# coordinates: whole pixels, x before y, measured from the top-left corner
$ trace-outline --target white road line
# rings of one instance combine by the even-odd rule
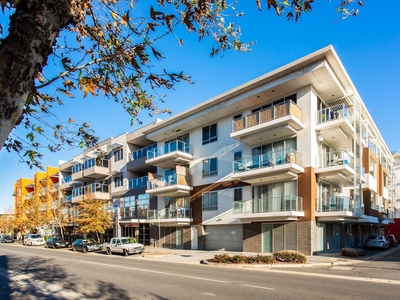
[[[132,270],[143,272],[153,273],[163,275],[164,275],[187,278],[191,279],[200,280],[219,283],[228,284],[237,284],[237,282],[232,282],[220,280],[216,280],[208,278],[201,277],[189,276],[173,273],[155,271],[144,269],[131,267],[121,266],[111,265],[109,264],[99,263],[88,261],[80,261],[78,262],[97,265],[116,268]],[[250,286],[252,285],[239,284],[242,286],[246,286],[246,287],[262,289],[271,290],[276,290],[273,288],[271,288],[259,286]]]
[[[265,271],[267,272],[271,272],[287,274],[317,277],[346,280],[349,281],[349,280],[353,281],[368,282],[380,283],[389,284],[400,285],[400,281],[398,280],[383,279],[377,278],[369,278],[371,277],[366,278],[362,277],[346,276],[342,275],[326,274],[315,273],[301,272],[296,271],[278,270],[269,269]]]

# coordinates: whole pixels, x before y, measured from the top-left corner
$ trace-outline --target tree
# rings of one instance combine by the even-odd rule
[[[0,24],[0,36],[6,35],[0,42],[0,147],[4,146],[9,151],[16,151],[28,165],[41,168],[42,146],[54,152],[62,149],[65,145],[87,147],[95,147],[99,139],[87,123],[77,124],[73,119],[59,120],[53,112],[53,105],[62,105],[65,98],[73,97],[77,90],[84,96],[102,94],[122,105],[131,117],[132,122],[140,121],[137,114],[146,109],[150,114],[169,113],[168,108],[158,108],[157,101],[163,102],[165,90],[173,89],[176,83],[182,81],[191,82],[189,77],[180,72],[170,72],[153,62],[165,58],[158,48],[160,40],[168,36],[176,37],[176,43],[183,44],[183,31],[197,34],[199,39],[210,38],[214,43],[211,49],[211,57],[228,50],[248,51],[251,43],[242,43],[240,27],[233,22],[243,14],[225,0],[141,0],[2,0],[0,4],[4,15],[10,15],[8,24]],[[268,10],[273,8],[278,15],[286,14],[287,19],[298,20],[302,13],[311,11],[314,0],[266,0]],[[335,0],[337,10],[343,18],[359,14],[353,5],[362,5],[362,1],[346,0]],[[15,126],[24,126],[28,132],[24,138],[9,134]],[[37,136],[42,136],[49,145],[43,146]],[[53,122],[45,120],[42,116],[54,116]],[[261,10],[261,0],[255,0],[255,4]]]
[[[4,235],[3,234],[7,235],[13,232],[14,226],[14,215],[11,210],[4,213],[5,214],[0,214],[0,235]]]
[[[79,231],[83,233],[96,233],[97,239],[99,242],[100,240],[99,234],[104,234],[106,230],[112,226],[112,213],[109,208],[109,204],[108,201],[99,200],[94,198],[92,194],[85,194],[85,199],[79,202],[78,209],[77,207],[78,212],[76,217],[73,221],[77,226]]]

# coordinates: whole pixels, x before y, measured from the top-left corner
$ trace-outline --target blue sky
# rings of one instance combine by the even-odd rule
[[[179,83],[174,91],[168,92],[165,105],[175,114],[204,101],[328,45],[332,44],[391,151],[400,151],[400,139],[397,132],[396,123],[400,114],[397,105],[399,101],[400,73],[400,24],[398,20],[397,12],[394,8],[383,10],[376,2],[366,1],[358,16],[335,22],[339,16],[334,10],[335,4],[323,0],[314,2],[313,11],[302,16],[297,24],[282,17],[278,18],[273,11],[264,10],[259,13],[254,1],[242,1],[242,5],[237,7],[237,11],[245,11],[245,16],[237,21],[242,27],[244,41],[257,41],[249,53],[228,52],[222,57],[209,58],[210,42],[198,42],[195,35],[185,39],[184,46],[178,46],[174,37],[164,41],[161,51],[167,59],[161,62],[171,71],[183,71],[187,75],[191,75],[194,84]],[[88,121],[102,140],[138,129],[140,125],[130,126],[130,118],[118,104],[100,97],[94,98],[78,96],[71,100],[65,100],[65,106],[56,111],[65,118],[70,116],[79,122]],[[20,177],[31,178],[38,169],[31,169],[24,163],[20,163],[17,155],[2,149],[0,153],[0,212],[12,205],[13,183]],[[58,166],[58,159],[67,160],[82,151],[78,149],[66,149],[55,154],[46,152],[42,162],[43,166]],[[145,111],[139,117],[145,125],[156,118],[150,118]],[[166,119],[169,115],[163,115],[159,118]],[[17,129],[16,133],[23,134]]]

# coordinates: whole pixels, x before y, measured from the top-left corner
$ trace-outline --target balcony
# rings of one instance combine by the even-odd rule
[[[129,180],[129,189],[132,189],[142,187],[146,187],[147,185],[148,180],[148,176],[144,176],[142,177]]]
[[[267,141],[280,140],[298,133],[298,131],[304,128],[301,109],[292,101],[288,101],[281,104],[268,107],[264,109],[234,120],[233,121],[233,129],[230,137],[243,142],[249,145],[254,145],[259,144],[261,140]]]
[[[292,195],[277,197],[273,197],[262,200],[261,199],[242,201],[233,201],[233,217],[245,221],[250,221],[254,222],[261,221],[273,221],[296,220],[301,217],[304,217],[303,204],[303,198]]]
[[[315,173],[317,174],[326,181],[341,187],[351,185],[353,182],[354,177],[356,173],[353,167],[354,163],[354,159],[348,152],[344,151],[336,151],[316,156],[316,166]]]
[[[63,201],[63,203],[72,203],[72,195],[73,194],[64,196]]]
[[[181,196],[190,195],[190,191],[194,188],[190,186],[191,182],[191,175],[183,175],[178,174],[165,177],[158,177],[154,179],[149,179],[148,181],[146,193],[151,194],[155,196],[174,197]]]
[[[316,199],[316,211],[315,215],[319,221],[353,221],[357,222],[361,215],[361,210],[354,207],[354,202],[347,197],[339,196],[337,197],[330,197],[320,198]]]
[[[152,150],[156,148],[158,144],[154,144],[149,146],[136,150],[129,154],[129,161],[127,164],[127,170],[131,171],[142,172],[148,170],[148,166],[146,163],[147,156],[147,152]]]
[[[337,106],[333,107],[326,108],[318,111],[316,117],[317,123],[315,128],[318,132],[320,138],[327,142],[330,146],[336,149],[352,149],[352,141],[355,128],[352,124],[352,116],[345,105],[342,104]]]
[[[177,165],[187,165],[193,158],[192,149],[191,145],[181,141],[174,141],[158,147],[148,151],[146,163],[154,166],[161,167],[165,169],[173,168]]]
[[[94,158],[88,159],[90,160],[85,161],[84,166],[83,175],[85,178],[96,179],[103,178],[107,176],[109,172],[108,161],[109,160],[100,160],[98,161]]]
[[[183,207],[174,209],[167,208],[159,210],[149,210],[148,213],[147,218],[149,222],[155,224],[159,224],[165,226],[189,225],[193,221],[192,216],[192,212],[191,208],[186,208]]]
[[[93,197],[94,199],[101,200],[107,200],[110,198],[109,193],[108,185],[104,184],[97,183],[93,183],[85,186],[81,186],[72,190],[72,202],[78,202],[84,200],[85,197]]]
[[[60,188],[61,189],[66,189],[71,187],[73,182],[72,177],[72,175],[68,175],[68,176],[63,177],[61,181]]]
[[[298,174],[305,172],[301,162],[301,154],[292,148],[283,150],[271,152],[239,160],[233,162],[233,172],[231,176],[234,179],[240,180],[251,184],[256,183],[265,183],[297,179]]]

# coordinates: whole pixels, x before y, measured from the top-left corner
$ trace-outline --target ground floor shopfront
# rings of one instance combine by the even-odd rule
[[[155,236],[155,246],[164,248],[181,249],[219,250],[243,252],[266,253],[271,253],[283,250],[292,250],[301,252],[307,255],[314,255],[320,253],[339,250],[346,247],[362,247],[365,240],[370,234],[378,234],[381,230],[379,224],[336,223],[308,222],[294,222],[257,222],[246,224],[232,224],[199,226],[165,227],[151,226],[151,236]]]

